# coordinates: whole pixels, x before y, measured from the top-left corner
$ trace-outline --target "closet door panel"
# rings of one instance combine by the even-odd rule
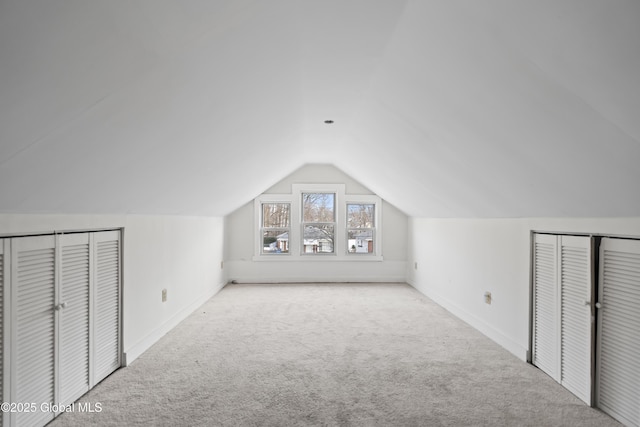
[[[0,238],[0,402],[4,402],[9,399],[5,399],[5,393],[4,389],[5,385],[4,379],[5,379],[4,371],[5,353],[5,335],[4,331],[5,325],[5,311],[4,307],[5,301],[5,262],[4,247],[5,241]],[[0,411],[0,427],[4,425],[5,414]]]
[[[559,381],[559,357],[558,304],[557,265],[557,235],[535,234],[534,239],[533,292],[534,305],[533,320],[533,354],[532,363],[538,367],[557,381]]]
[[[64,405],[72,403],[89,390],[89,352],[90,260],[89,233],[59,235],[60,279],[58,300],[59,330],[58,350],[59,354],[58,371],[58,402]]]
[[[586,403],[591,405],[591,366],[592,342],[591,299],[592,295],[591,260],[591,237],[560,236],[560,253],[561,319],[561,384]]]
[[[594,334],[591,311],[592,277],[592,241],[590,236],[576,236],[541,234],[534,234],[533,271],[533,363],[585,402],[590,404],[592,393],[592,341]]]
[[[94,324],[94,384],[100,381],[120,366],[120,282],[121,278],[120,263],[120,231],[94,233],[95,259]]]
[[[54,374],[55,332],[54,308],[55,300],[55,236],[14,238],[11,243],[12,305],[12,373],[11,402],[36,402],[37,411],[12,414],[12,425],[43,425],[55,415],[49,412],[40,412],[40,405],[54,403]]]
[[[0,426],[44,425],[57,415],[49,409],[53,404],[69,405],[121,365],[121,248],[120,231],[107,232],[79,233],[0,239],[0,385],[0,401],[33,403],[34,411],[0,414]]]
[[[598,321],[599,344],[598,349],[598,385],[597,398],[599,407],[623,423],[634,426],[640,426],[640,241],[604,238],[600,248],[600,283]]]

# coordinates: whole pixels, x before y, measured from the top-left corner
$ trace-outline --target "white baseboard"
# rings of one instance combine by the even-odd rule
[[[405,282],[406,261],[362,262],[330,262],[280,262],[226,261],[225,267],[228,280],[240,283],[294,283],[299,282],[303,283],[316,282],[375,282],[379,283],[390,282]]]
[[[483,320],[461,308],[449,300],[436,293],[424,289],[409,281],[408,283],[420,292],[456,316],[488,337],[523,361],[527,361],[527,356],[528,350],[487,323]]]
[[[191,314],[208,300],[220,291],[224,287],[225,283],[221,283],[215,288],[207,292],[199,297],[190,304],[178,312],[135,344],[126,349],[123,354],[123,366],[128,366],[137,358],[183,320]]]
[[[371,276],[361,276],[357,277],[345,276],[335,276],[313,279],[301,276],[299,277],[289,277],[282,279],[254,279],[250,278],[244,279],[235,279],[230,283],[247,284],[258,284],[262,283],[267,284],[274,284],[283,283],[287,284],[300,283],[406,283],[405,278],[400,276],[396,277],[391,276],[387,277]]]

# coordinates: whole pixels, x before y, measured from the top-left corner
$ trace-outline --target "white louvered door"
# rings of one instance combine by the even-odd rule
[[[598,373],[597,402],[599,407],[623,423],[630,426],[640,426],[640,241],[607,238],[603,238],[600,247],[600,277],[598,321]]]
[[[90,234],[86,233],[58,235],[58,253],[60,261],[59,274],[59,282],[57,307],[59,339],[57,341],[58,351],[57,374],[57,402],[62,405],[67,405],[73,402],[89,390],[89,347],[90,339],[89,335],[90,279],[90,249],[89,242]]]
[[[0,402],[5,402],[5,384],[4,380],[5,376],[4,374],[6,357],[5,356],[5,348],[9,348],[5,341],[5,331],[4,333],[5,323],[4,318],[6,311],[4,306],[6,297],[4,292],[6,280],[5,279],[5,248],[4,250],[5,241],[0,238]],[[0,412],[0,427],[5,426],[5,417],[9,417],[4,412]]]
[[[591,405],[592,383],[591,379],[593,323],[592,318],[592,279],[591,274],[592,268],[591,241],[590,237],[559,236],[560,248],[560,265],[561,317],[560,321],[561,329],[561,349],[560,383],[586,403]]]
[[[558,315],[559,311],[558,290],[557,278],[558,274],[557,251],[557,236],[544,234],[534,234],[533,295],[534,302],[533,319],[533,352],[532,363],[559,382],[559,356],[560,352],[559,325]]]
[[[534,234],[533,279],[533,352],[532,363],[549,375],[585,402],[591,405],[592,387],[592,339],[594,332],[592,318],[592,261],[591,238],[587,236],[572,236],[541,234]]]
[[[55,293],[55,236],[49,236],[14,238],[11,242],[12,325],[11,350],[11,402],[33,402],[37,404],[34,412],[11,413],[11,426],[30,425],[43,425],[54,417],[53,413],[47,411],[41,412],[41,404],[54,404],[54,387],[55,319],[54,315]]]
[[[94,233],[95,263],[95,283],[93,313],[93,383],[99,382],[120,366],[120,282],[121,278],[120,263],[120,232],[116,231]]]
[[[0,414],[0,426],[42,426],[58,415],[47,408],[68,406],[120,366],[120,320],[121,252],[120,231],[109,232],[79,233],[0,239],[0,342],[2,346],[0,353],[0,397],[4,402],[33,403],[34,410]]]

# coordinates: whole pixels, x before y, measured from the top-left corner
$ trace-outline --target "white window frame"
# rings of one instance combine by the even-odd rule
[[[296,262],[309,261],[315,262],[342,261],[382,261],[382,234],[381,229],[382,207],[382,200],[377,195],[356,195],[346,194],[346,184],[292,184],[292,194],[262,194],[254,199],[254,261]],[[302,193],[335,193],[335,208],[334,253],[303,253],[302,237],[303,233],[302,226]],[[282,254],[262,254],[262,203],[291,203],[290,216],[289,253]],[[347,245],[347,204],[373,204],[375,212],[374,223],[374,253],[349,253]]]
[[[298,227],[300,231],[299,242],[299,252],[302,257],[334,257],[342,253],[342,247],[339,236],[341,234],[340,230],[345,226],[340,222],[340,217],[342,210],[341,201],[344,200],[345,188],[345,184],[292,184],[292,191],[295,205],[298,210],[294,216],[298,222]],[[302,208],[303,202],[303,194],[309,194],[312,193],[317,193],[334,194],[334,237],[333,253],[305,253],[302,243],[303,229],[304,225]]]
[[[360,257],[374,257],[381,256],[381,247],[382,234],[380,231],[381,217],[382,213],[380,197],[373,195],[347,195],[345,198],[344,207],[345,229],[344,244],[347,245],[348,230],[347,217],[347,205],[354,204],[367,204],[374,205],[374,223],[372,228],[373,234],[373,253],[350,253],[348,247],[346,247],[346,252],[349,257],[359,258]]]
[[[257,218],[258,224],[257,230],[258,234],[257,238],[255,239],[255,254],[261,257],[275,258],[282,257],[287,257],[291,255],[292,251],[293,236],[294,232],[293,209],[293,203],[290,195],[264,194],[255,199],[254,205],[255,213],[255,218]],[[276,253],[272,254],[263,252],[263,216],[262,205],[266,203],[274,203],[290,204],[289,216],[289,251],[285,253]]]

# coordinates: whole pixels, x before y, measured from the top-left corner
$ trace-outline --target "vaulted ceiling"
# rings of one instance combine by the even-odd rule
[[[415,0],[301,0],[163,0],[57,1],[1,0],[0,5],[0,213],[131,213],[224,216],[306,163],[332,163],[411,216],[428,217],[640,216],[640,2],[619,0]]]

